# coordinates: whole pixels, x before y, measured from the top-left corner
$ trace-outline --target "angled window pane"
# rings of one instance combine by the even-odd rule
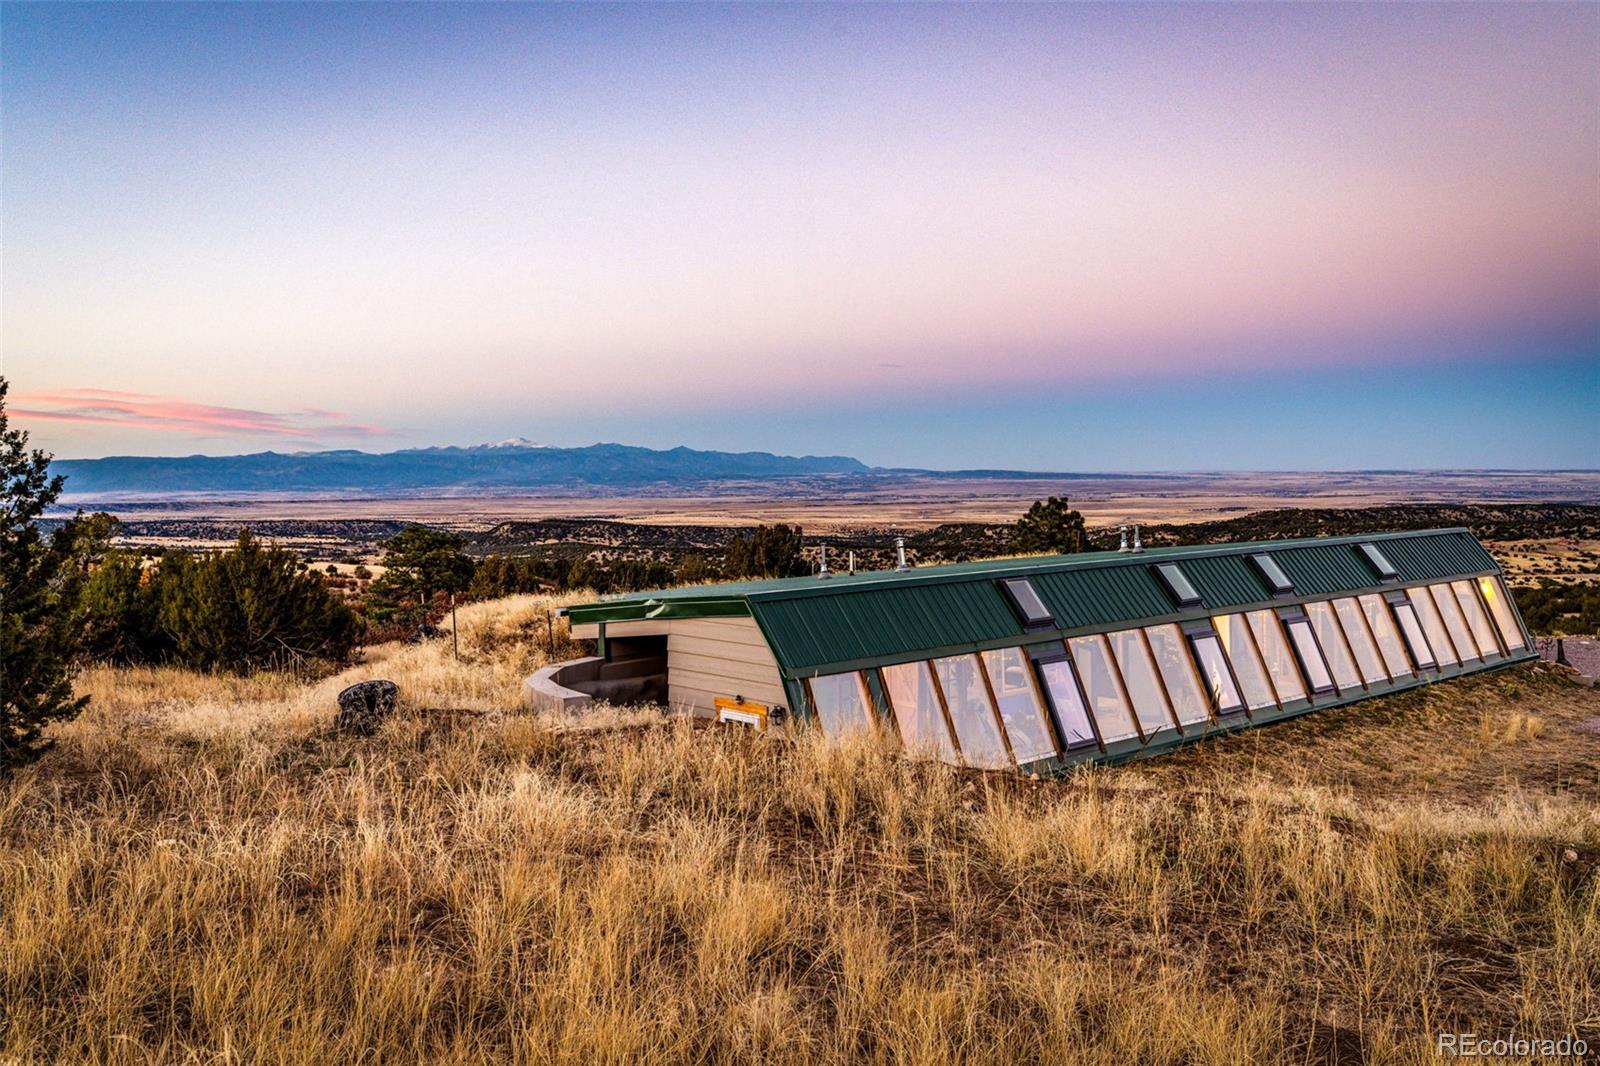
[[[1338,688],[1346,691],[1363,687],[1361,677],[1350,651],[1344,641],[1343,633],[1332,605],[1327,602],[1305,604],[1306,613],[1319,641],[1330,672]]]
[[[838,737],[853,731],[865,731],[873,728],[873,717],[865,684],[859,672],[818,676],[808,681],[817,715],[825,736]]]
[[[1077,685],[1072,662],[1064,658],[1039,663],[1038,668],[1056,717],[1056,721],[1063,734],[1063,739],[1070,749],[1093,747],[1098,744],[1095,732]]]
[[[989,698],[976,655],[969,654],[935,659],[933,664],[959,744],[963,758],[968,765],[989,768],[997,768],[1012,765],[996,719],[996,711]]]
[[[1275,611],[1265,609],[1248,612],[1245,616],[1279,700],[1285,704],[1306,698],[1307,694],[1298,666],[1285,637],[1281,623]]]
[[[1504,644],[1510,649],[1524,648],[1526,644],[1505,586],[1498,577],[1485,576],[1478,579],[1478,588],[1489,608]]]
[[[1427,586],[1420,586],[1406,590],[1408,598],[1421,624],[1430,649],[1437,662],[1442,665],[1455,665],[1460,661],[1437,605]]]
[[[908,751],[935,757],[947,762],[957,762],[956,751],[947,731],[927,661],[881,667],[884,685],[899,728],[902,743]]]
[[[1393,678],[1403,678],[1412,675],[1412,669],[1389,606],[1381,595],[1367,594],[1359,597],[1359,603],[1382,657],[1386,672]]]
[[[1314,693],[1334,691],[1334,682],[1319,648],[1310,623],[1303,617],[1285,622],[1284,627],[1294,647],[1298,661]]]
[[[1057,752],[1027,657],[1021,648],[1010,647],[982,652],[981,657],[998,705],[1000,716],[1017,762],[1025,763],[1054,756]]]
[[[1139,737],[1132,715],[1122,692],[1108,646],[1104,636],[1071,638],[1069,645],[1092,715],[1102,738],[1107,744]]]
[[[1376,544],[1368,543],[1362,543],[1357,547],[1374,571],[1381,579],[1388,580],[1398,576],[1397,570],[1381,549]]]
[[[1053,615],[1044,604],[1030,581],[1025,578],[1004,579],[1001,583],[1016,613],[1025,626],[1032,627],[1049,626],[1054,624]]]
[[[1447,583],[1427,587],[1429,592],[1459,657],[1464,661],[1481,657],[1453,591]]]
[[[1180,628],[1174,623],[1145,628],[1145,632],[1178,721],[1186,726],[1208,722],[1211,718],[1210,704],[1203,691],[1199,674],[1190,655]]]
[[[1411,602],[1394,604],[1394,613],[1412,660],[1420,668],[1434,668],[1437,662],[1425,635],[1415,607]]]
[[[1332,604],[1354,656],[1359,671],[1364,681],[1371,685],[1388,681],[1388,676],[1373,638],[1367,631],[1364,615],[1356,601],[1351,598],[1341,598]]]
[[[1137,630],[1128,630],[1106,635],[1121,674],[1129,697],[1132,701],[1144,737],[1147,741],[1163,730],[1175,729],[1175,724],[1148,648]]]
[[[1268,554],[1252,554],[1248,558],[1274,595],[1288,594],[1294,591],[1294,585],[1275,558]]]
[[[1176,563],[1164,563],[1156,566],[1155,570],[1175,603],[1182,608],[1201,604],[1201,595]]]
[[[1477,597],[1474,582],[1467,580],[1451,581],[1451,587],[1466,619],[1470,630],[1483,656],[1498,655],[1500,651],[1495,632],[1482,605]]]
[[[1235,614],[1216,617],[1218,637],[1233,668],[1246,704],[1252,711],[1275,706],[1277,701],[1267,670],[1245,615]]]
[[[1244,702],[1236,685],[1220,640],[1216,635],[1204,634],[1191,638],[1191,643],[1202,680],[1209,691],[1218,714],[1229,714],[1244,711]]]

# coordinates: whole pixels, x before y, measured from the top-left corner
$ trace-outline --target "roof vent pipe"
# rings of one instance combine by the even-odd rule
[[[820,564],[817,576],[821,578],[828,578],[832,576],[828,567],[827,556],[827,547],[825,543],[820,546]]]
[[[906,571],[910,569],[906,559],[905,546],[905,540],[903,536],[896,536],[895,543],[897,555],[897,561],[896,570],[901,571]]]
[[[1136,553],[1144,551],[1144,547],[1141,539],[1139,526],[1136,523],[1133,528],[1133,543],[1131,551]]]
[[[1119,526],[1120,540],[1118,551],[1126,553],[1130,551],[1128,532],[1128,526],[1124,524]]]
[[[855,571],[855,552],[852,550],[848,552],[848,570],[850,575],[854,575]]]

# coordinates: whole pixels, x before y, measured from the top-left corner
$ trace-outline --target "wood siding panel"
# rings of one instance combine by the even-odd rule
[[[668,639],[668,651],[674,654],[698,655],[732,661],[758,663],[777,673],[777,663],[768,648],[735,643],[711,640],[703,637],[674,634]]]
[[[674,710],[688,706],[698,717],[715,717],[715,699],[721,694],[680,686],[669,686],[668,708]]]
[[[670,622],[672,635],[695,636],[713,640],[759,647],[771,655],[766,639],[752,618],[733,618],[681,619]]]
[[[774,655],[753,619],[747,618],[672,620],[668,638],[668,669],[669,703],[693,706],[697,713],[714,714],[714,702],[717,697],[743,696],[747,700],[773,705],[787,705],[787,698]]]
[[[669,672],[689,671],[736,680],[768,684],[780,683],[775,667],[771,664],[744,661],[711,655],[693,654],[675,650],[670,655]]]
[[[782,684],[750,681],[729,678],[715,674],[686,670],[671,670],[669,674],[669,690],[687,688],[726,697],[742,696],[748,700],[766,703],[786,703]]]
[[[668,709],[675,709],[685,706],[692,708],[697,715],[710,717],[715,715],[715,699],[720,698],[732,698],[733,693],[695,688],[691,686],[669,686]],[[765,698],[746,692],[742,693],[747,701],[769,705],[787,705],[785,700],[778,698]]]

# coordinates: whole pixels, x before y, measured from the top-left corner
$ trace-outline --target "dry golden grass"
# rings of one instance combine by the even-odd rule
[[[518,682],[544,658],[525,638],[550,601],[527,597],[463,611],[463,665],[450,661],[448,643],[380,650],[373,664],[312,685],[274,676],[239,681],[166,671],[100,670],[83,678],[96,703],[44,761],[0,788],[0,1060],[23,1062],[215,1062],[1054,1061],[1095,1063],[1432,1062],[1434,1031],[1600,1036],[1600,771],[1595,740],[1572,726],[1600,713],[1600,695],[1534,669],[1307,718],[1156,761],[1038,783],[911,763],[873,747],[754,737],[633,712],[578,729],[513,712]],[[331,733],[332,693],[353,677],[378,675],[402,685],[402,713],[371,741]]]

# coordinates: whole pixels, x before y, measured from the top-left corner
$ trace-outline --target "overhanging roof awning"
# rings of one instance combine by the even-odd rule
[[[748,616],[750,612],[747,600],[736,597],[710,597],[706,598],[674,598],[610,601],[566,607],[567,618],[575,624],[679,618],[730,617]]]

